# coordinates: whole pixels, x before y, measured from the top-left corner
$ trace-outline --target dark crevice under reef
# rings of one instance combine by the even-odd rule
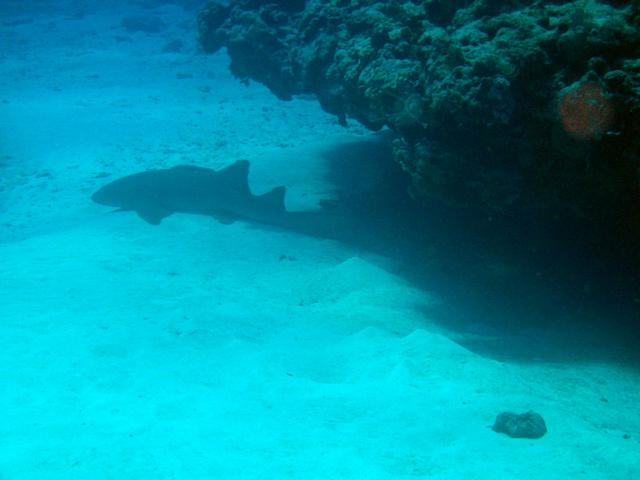
[[[367,252],[378,254],[390,260],[384,267],[442,299],[424,311],[425,316],[441,325],[453,339],[474,351],[493,358],[515,361],[551,361],[566,362],[599,360],[637,362],[639,304],[636,300],[639,271],[618,251],[607,250],[589,234],[590,223],[538,215],[534,212],[517,216],[488,216],[484,208],[457,208],[435,200],[427,204],[415,200],[408,193],[410,180],[398,165],[390,161],[392,145],[388,135],[380,135],[378,141],[352,142],[324,152],[330,167],[329,179],[340,194],[335,207],[348,217],[332,237]],[[363,182],[362,169],[369,173],[369,181]]]

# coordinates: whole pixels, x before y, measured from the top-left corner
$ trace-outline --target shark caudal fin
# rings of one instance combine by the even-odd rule
[[[282,213],[286,212],[284,201],[286,192],[286,187],[282,186],[279,186],[262,195],[256,196],[256,198],[259,202],[259,203],[270,211],[276,213]]]

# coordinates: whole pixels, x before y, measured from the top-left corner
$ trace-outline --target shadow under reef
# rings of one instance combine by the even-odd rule
[[[303,233],[335,239],[361,250],[382,256],[390,262],[383,267],[418,287],[435,294],[441,301],[423,313],[451,338],[470,350],[491,358],[514,362],[623,362],[640,366],[639,305],[634,297],[640,271],[621,259],[599,254],[599,247],[589,243],[589,226],[525,215],[491,216],[477,210],[456,208],[434,203],[426,205],[413,200],[408,193],[409,177],[391,158],[391,140],[382,133],[377,139],[343,144],[322,154],[328,165],[328,180],[336,187],[338,198],[313,215],[312,226],[297,228]]]

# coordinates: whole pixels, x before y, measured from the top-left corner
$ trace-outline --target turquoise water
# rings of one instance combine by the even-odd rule
[[[1,7],[0,51],[0,479],[254,479],[261,478],[358,479],[508,479],[629,479],[638,476],[640,378],[635,363],[633,333],[624,327],[625,310],[589,268],[574,269],[562,252],[528,258],[518,248],[504,249],[470,213],[417,206],[406,195],[403,173],[390,164],[387,133],[373,134],[353,121],[343,128],[311,98],[282,103],[260,84],[243,85],[229,74],[226,52],[202,56],[195,41],[196,2],[92,5],[19,2]],[[154,227],[131,212],[113,213],[89,199],[103,184],[137,172],[189,163],[217,170],[242,158],[250,161],[249,187],[257,195],[281,184],[287,187],[286,207],[292,211],[317,211],[321,199],[342,211],[335,235],[317,236],[240,219],[230,223],[199,215],[173,214]],[[536,410],[544,417],[549,432],[540,439],[512,439],[490,429],[499,412]],[[150,31],[128,31],[122,19],[134,15],[149,19]],[[523,221],[508,225],[516,239],[533,234]]]

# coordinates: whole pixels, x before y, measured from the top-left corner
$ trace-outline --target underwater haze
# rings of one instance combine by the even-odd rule
[[[208,2],[201,0],[0,0],[0,480],[85,479],[439,479],[600,480],[640,478],[639,274],[633,261],[625,262],[613,228],[597,236],[592,227],[607,222],[580,214],[601,197],[586,193],[556,216],[541,208],[524,209],[509,188],[457,200],[512,174],[452,168],[444,159],[474,159],[487,135],[511,134],[511,119],[520,126],[516,158],[526,171],[537,156],[535,135],[553,135],[568,161],[594,162],[605,149],[640,167],[633,140],[617,145],[634,123],[610,112],[638,99],[637,76],[624,81],[592,59],[587,61],[592,73],[561,77],[577,89],[561,90],[560,110],[523,125],[518,114],[543,102],[537,97],[524,107],[516,93],[527,89],[496,55],[482,68],[471,60],[479,38],[498,38],[511,24],[505,9],[488,14],[483,1],[444,2]],[[410,29],[421,29],[420,45],[438,45],[452,24],[460,28],[446,48],[447,92],[456,90],[455,77],[501,69],[486,92],[493,106],[474,122],[491,130],[445,135],[479,112],[466,105],[449,117],[417,87],[407,65],[413,57]],[[354,25],[335,35],[326,5],[367,22],[360,9],[369,9],[383,33],[365,34]],[[609,3],[580,2],[601,31],[607,31],[609,7],[632,21],[625,1]],[[498,18],[491,33],[469,34],[475,15]],[[382,51],[395,65],[381,82],[373,67],[388,68],[374,54]],[[470,175],[464,192],[434,180]],[[578,198],[576,185],[544,198]],[[384,25],[399,10],[408,30]],[[301,52],[322,57],[306,66],[292,60]],[[409,98],[396,98],[405,79],[412,78]],[[507,148],[498,139],[483,146],[483,153]],[[547,171],[565,183],[565,170],[556,164]],[[358,53],[341,49],[358,35]],[[630,93],[626,104],[616,87],[624,84]],[[579,187],[587,190],[598,182],[588,177]],[[399,51],[377,41],[402,42]],[[439,60],[420,57],[425,69]],[[614,55],[626,56],[624,41]],[[304,49],[309,38],[322,44]]]

